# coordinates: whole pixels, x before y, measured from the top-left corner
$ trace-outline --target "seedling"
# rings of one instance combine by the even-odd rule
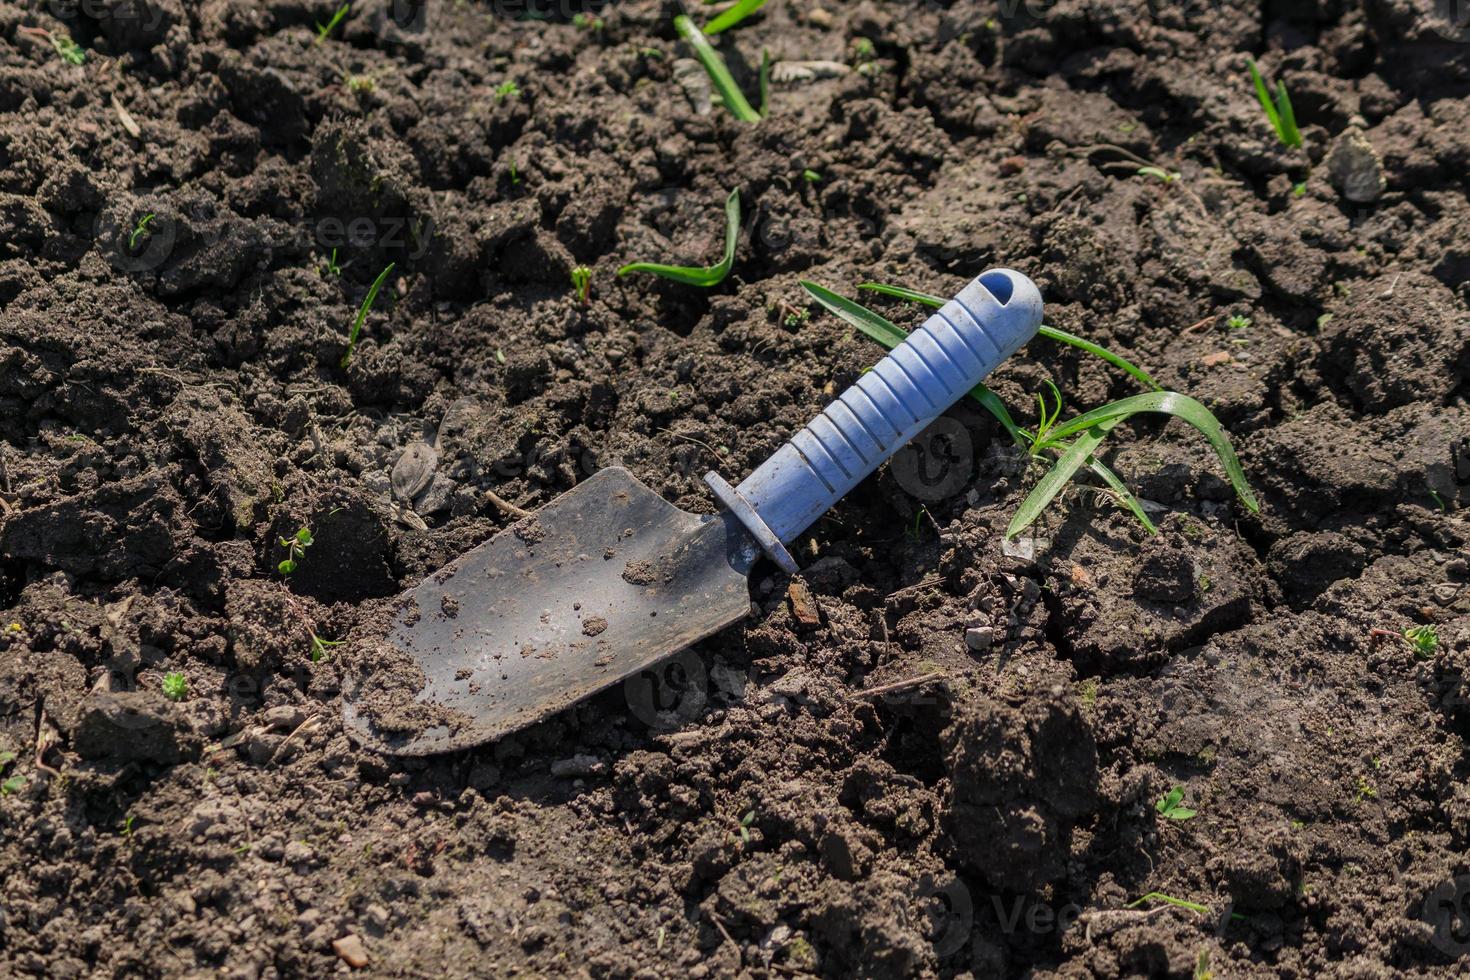
[[[738,238],[740,218],[739,190],[731,190],[725,204],[725,211],[727,224],[723,259],[716,265],[702,268],[677,266],[645,262],[637,262],[625,265],[616,272],[619,277],[632,272],[647,272],[680,283],[708,288],[719,284],[727,277],[733,263]]]
[[[1149,892],[1132,902],[1125,904],[1125,908],[1135,908],[1143,904],[1156,901],[1198,913],[1207,915],[1210,911],[1207,906],[1181,899],[1159,892]]]
[[[376,87],[376,79],[370,75],[355,75],[349,74],[344,76],[343,82],[346,88],[353,93],[364,94],[373,92]]]
[[[521,94],[521,90],[516,82],[512,79],[507,79],[497,86],[493,93],[497,103],[509,98],[517,97]]]
[[[1298,148],[1302,146],[1302,137],[1297,125],[1289,95],[1283,81],[1277,80],[1274,98],[1253,59],[1248,59],[1248,66],[1258,100],[1281,143],[1287,147]]]
[[[24,787],[27,781],[25,777],[20,775],[14,775],[0,782],[0,796],[8,796],[18,792]]]
[[[748,844],[751,839],[750,827],[753,823],[756,817],[756,811],[752,808],[738,821],[738,834],[742,842]]]
[[[179,672],[170,672],[165,675],[162,681],[162,691],[167,698],[173,701],[182,701],[187,696],[188,688],[186,676]]]
[[[1227,321],[1227,327],[1232,330],[1241,330],[1249,328],[1252,323],[1251,317],[1243,315],[1237,314],[1229,317]]]
[[[1198,954],[1194,971],[1193,980],[1213,980],[1213,973],[1210,966],[1210,953],[1208,948],[1203,948]]]
[[[19,27],[17,31],[43,38],[49,42],[55,51],[62,59],[70,64],[77,66],[84,64],[86,57],[86,51],[68,35],[62,34],[55,34],[42,28],[34,27]]]
[[[341,645],[346,641],[326,641],[313,632],[309,635],[311,640],[310,659],[314,664],[326,658],[330,649]]]
[[[1039,334],[1092,353],[1124,371],[1153,390],[1118,400],[1058,425],[1051,419],[1044,433],[1032,434],[1018,426],[999,397],[982,383],[969,394],[998,420],[1012,440],[1029,454],[1054,459],[1051,468],[1021,504],[1005,532],[1010,539],[1034,522],[1084,463],[1151,534],[1158,531],[1135,496],[1115,473],[1094,455],[1110,430],[1136,413],[1161,413],[1183,419],[1201,432],[1218,455],[1236,493],[1252,512],[1260,510],[1228,437],[1214,415],[1198,401],[1180,393],[1161,390],[1149,375],[1117,354],[1068,333],[1043,325]],[[903,341],[906,332],[878,314],[813,283],[802,281],[801,285],[820,304],[864,334],[891,349]],[[939,297],[899,287],[864,282],[863,288],[939,308],[947,301]]]
[[[512,186],[518,186],[521,182],[521,178],[519,174],[517,165],[515,161],[511,161],[509,165],[509,175],[511,180]]]
[[[340,362],[340,366],[343,370],[348,367],[363,325],[384,282],[394,268],[396,263],[390,263],[379,275],[373,283],[361,304],[349,334],[346,350]]]
[[[126,839],[130,839],[133,835],[136,816],[130,814],[125,817],[122,826],[121,835]]]
[[[589,302],[589,295],[592,272],[590,267],[583,265],[578,265],[571,270],[571,279],[578,301],[585,305]]]
[[[1197,815],[1197,811],[1181,805],[1185,792],[1183,786],[1175,786],[1165,795],[1156,802],[1156,811],[1166,819],[1180,821],[1184,821],[1192,819]]]
[[[1299,182],[1293,186],[1292,192],[1294,197],[1297,198],[1303,197],[1307,191],[1307,186],[1306,182]]]
[[[1404,639],[1408,641],[1413,649],[1416,657],[1423,659],[1431,657],[1437,652],[1439,645],[1439,640],[1436,629],[1430,625],[1423,625],[1406,629],[1403,634]]]
[[[703,33],[707,35],[715,35],[736,26],[756,12],[765,4],[767,0],[741,0],[711,20],[703,29]]]
[[[854,41],[854,56],[856,61],[861,62],[867,62],[876,59],[876,49],[874,44],[868,37],[857,37]]]
[[[327,263],[325,270],[326,274],[341,277],[342,269],[337,260],[338,248],[333,248]]]
[[[350,9],[350,3],[343,3],[336,11],[329,21],[324,25],[320,23],[316,23],[317,36],[313,44],[318,47],[345,18]]]
[[[280,546],[287,549],[287,557],[278,564],[278,571],[284,576],[288,576],[296,571],[305,552],[314,543],[314,539],[309,528],[301,527],[292,537],[279,537]]]
[[[1031,441],[1031,455],[1037,455],[1045,444],[1047,435],[1055,425],[1063,407],[1063,401],[1060,391],[1050,379],[1046,379],[1045,383],[1050,389],[1054,398],[1054,405],[1049,415],[1045,398],[1042,393],[1037,393],[1036,398],[1038,409],[1038,421],[1036,431]]]
[[[144,236],[149,234],[148,229],[149,226],[155,218],[155,214],[150,212],[142,217],[136,224],[129,237],[128,246],[130,251],[135,251],[138,247],[139,242]]]
[[[805,169],[802,174],[803,179],[809,183],[815,183],[822,180],[822,175],[818,172],[811,169]]]
[[[1167,185],[1180,180],[1183,175],[1179,172],[1171,172],[1156,166],[1145,166],[1137,169],[1137,174],[1141,176],[1151,176],[1158,179]]]
[[[754,109],[737,86],[723,58],[710,44],[704,33],[695,26],[689,17],[681,14],[674,17],[674,25],[677,33],[689,43],[695,55],[709,76],[713,87],[724,105],[742,122],[755,122],[760,120],[761,114]]]
[[[593,32],[601,32],[605,26],[603,19],[595,15],[584,12],[579,12],[573,16],[573,24],[579,28]]]

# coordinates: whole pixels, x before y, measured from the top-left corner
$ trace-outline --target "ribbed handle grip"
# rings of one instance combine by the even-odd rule
[[[889,457],[919,433],[1036,333],[1042,320],[1042,301],[1036,286],[1025,276],[1007,269],[993,269],[977,277],[808,424],[734,490],[740,501],[733,508],[749,528],[752,522],[738,512],[751,509],[780,543],[790,542]],[[721,501],[732,506],[725,493]]]

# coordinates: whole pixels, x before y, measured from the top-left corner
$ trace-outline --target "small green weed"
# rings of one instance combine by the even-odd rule
[[[18,27],[17,31],[45,39],[52,47],[59,57],[71,65],[79,66],[85,63],[86,57],[86,51],[79,44],[66,34],[57,34],[38,27]]]
[[[1210,966],[1210,952],[1208,947],[1200,950],[1197,957],[1193,976],[1193,980],[1213,980],[1213,973]]]
[[[1197,816],[1197,811],[1181,805],[1185,794],[1184,786],[1175,786],[1166,794],[1156,801],[1156,811],[1166,819],[1180,821],[1187,821]]]
[[[1137,169],[1137,175],[1142,176],[1150,176],[1158,179],[1166,185],[1179,181],[1182,177],[1181,172],[1171,172],[1156,166],[1145,166]]]
[[[350,11],[351,3],[343,3],[336,11],[326,24],[316,23],[317,36],[313,44],[319,47],[327,38],[342,22]]]
[[[733,263],[738,239],[740,219],[740,204],[738,188],[731,191],[725,202],[726,226],[724,256],[717,265],[702,268],[677,266],[645,262],[636,262],[625,265],[616,272],[619,277],[632,272],[647,272],[676,282],[708,288],[719,284],[727,277]]]
[[[579,28],[593,33],[597,33],[602,31],[605,25],[604,20],[594,14],[590,14],[585,12],[577,12],[573,18],[573,24]]]
[[[742,842],[748,844],[751,839],[751,835],[750,828],[756,817],[756,810],[751,808],[738,822],[738,835]]]
[[[1415,656],[1422,659],[1432,657],[1438,651],[1439,643],[1439,638],[1434,627],[1430,625],[1421,625],[1404,630],[1403,636],[1409,643],[1414,650]]]
[[[333,248],[327,263],[325,270],[325,274],[340,277],[342,273],[342,269],[337,260],[338,252],[338,248]]]
[[[180,672],[172,672],[165,674],[162,683],[162,691],[167,698],[175,702],[184,700],[188,692],[188,683],[185,675]]]
[[[512,79],[507,79],[497,86],[494,92],[494,96],[497,102],[505,101],[505,99],[518,97],[521,95],[521,90],[517,83]]]
[[[309,635],[311,640],[310,659],[313,663],[320,662],[326,658],[330,649],[341,645],[346,641],[326,641],[313,632]]]
[[[1252,319],[1244,315],[1237,314],[1230,316],[1227,320],[1227,327],[1232,330],[1241,330],[1249,328],[1252,324]]]
[[[0,782],[0,796],[8,796],[18,792],[25,787],[27,781],[25,777],[20,775],[13,775]]]
[[[1283,81],[1277,80],[1274,98],[1253,59],[1248,59],[1248,67],[1258,100],[1281,143],[1288,147],[1297,148],[1302,147],[1302,137],[1297,125],[1289,95]]]
[[[340,361],[340,366],[343,370],[348,367],[362,328],[369,313],[385,280],[395,267],[396,263],[390,263],[379,275],[374,281],[360,306],[354,321],[350,330],[346,349]]]
[[[1378,792],[1376,787],[1366,775],[1359,775],[1357,779],[1356,799],[1359,802],[1378,798]]]
[[[151,212],[144,215],[136,224],[129,237],[128,246],[130,251],[136,251],[140,242],[148,233],[148,227],[155,218],[155,214]]]
[[[299,562],[304,556],[305,550],[314,544],[314,538],[309,528],[301,527],[292,537],[279,537],[280,546],[287,549],[287,558],[278,563],[278,572],[284,576],[288,576],[296,571],[299,566]]]
[[[1146,903],[1158,901],[1176,907],[1202,914],[1208,915],[1210,911],[1207,906],[1181,899],[1159,892],[1149,892],[1132,902],[1125,904],[1125,908],[1135,908]]]
[[[823,178],[819,172],[811,169],[804,169],[802,175],[803,179],[808,183],[815,183],[820,182]]]
[[[136,818],[136,815],[128,814],[122,823],[121,834],[125,839],[129,839],[133,836]]]
[[[580,302],[585,306],[589,301],[590,284],[592,276],[592,269],[585,265],[578,265],[572,269],[570,274],[574,292]]]

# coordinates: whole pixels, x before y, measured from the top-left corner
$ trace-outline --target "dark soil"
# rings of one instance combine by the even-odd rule
[[[618,3],[591,20],[445,1],[423,29],[384,27],[388,0],[363,0],[323,44],[312,41],[337,4],[299,0],[98,0],[80,5],[11,0],[0,16],[0,750],[16,753],[0,774],[0,975],[58,977],[302,977],[349,971],[360,941],[371,976],[1171,976],[1438,976],[1465,969],[1470,953],[1470,681],[1470,406],[1470,35],[1443,22],[1430,0],[1242,4],[773,2],[721,43],[747,92],[761,57],[860,64],[862,70],[775,84],[762,123],[697,110],[698,82],[662,2]],[[710,511],[705,469],[738,480],[881,353],[805,301],[799,277],[849,293],[869,278],[947,294],[992,264],[1022,269],[1042,287],[1050,323],[1114,347],[1219,413],[1263,502],[1258,516],[1236,502],[1210,449],[1183,424],[1142,421],[1116,430],[1106,458],[1155,512],[1154,538],[1109,500],[1079,488],[1008,552],[1000,533],[1035,478],[972,405],[950,412],[975,449],[955,494],[917,498],[895,464],[868,480],[796,544],[804,588],[763,563],[752,578],[753,615],[652,674],[481,750],[400,762],[360,749],[343,730],[341,687],[392,597],[517,519],[483,491],[529,511],[615,462],[688,511]],[[993,385],[1023,421],[1048,376],[1081,408],[1137,390],[1103,363],[1039,339],[996,373]],[[733,275],[712,291],[613,272],[628,260],[715,262],[726,193],[738,186],[745,216]],[[1381,157],[1387,189],[1371,203],[1350,203],[1326,177],[1328,148],[1353,125]],[[1291,89],[1306,151],[1278,145],[1247,83],[1246,54]],[[373,278],[396,262],[345,371],[346,332]],[[72,34],[90,53],[75,67],[26,26]],[[280,540],[305,526],[315,539],[286,577]],[[1194,819],[1165,820],[1154,803],[1177,784]],[[1426,623],[1441,641],[1421,657],[1397,633]],[[572,295],[570,269],[593,267],[590,303]],[[1165,184],[1111,146],[1182,174]],[[182,702],[160,693],[168,672],[188,678]],[[887,301],[880,308],[909,325],[920,311]]]

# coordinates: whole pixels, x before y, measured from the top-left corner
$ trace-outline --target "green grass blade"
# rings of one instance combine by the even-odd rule
[[[1159,901],[1169,905],[1202,914],[1208,915],[1211,911],[1206,906],[1157,892],[1150,892],[1123,906],[1130,909],[1151,901]]]
[[[1010,539],[1036,521],[1045,509],[1095,451],[1118,420],[1108,420],[1099,423],[1084,431],[1063,453],[1023,501],[1010,522],[1005,533],[1005,538]]]
[[[1038,332],[1049,339],[1076,347],[1098,357],[1131,375],[1147,388],[1157,391],[1162,388],[1149,374],[1126,359],[1096,344],[1056,328],[1043,325]],[[860,284],[858,288],[873,291],[882,294],[923,304],[935,308],[941,307],[947,300],[934,295],[896,286],[869,282]]]
[[[340,362],[340,367],[344,369],[348,367],[363,326],[368,315],[385,280],[395,267],[396,263],[390,263],[379,275],[374,281],[360,306],[350,331],[346,350]]]
[[[1287,89],[1283,81],[1278,79],[1277,86],[1277,105],[1281,127],[1280,132],[1282,142],[1291,147],[1300,147],[1302,143],[1302,137],[1296,122],[1294,111]]]
[[[1284,142],[1285,138],[1282,132],[1282,122],[1276,107],[1273,102],[1267,86],[1256,64],[1253,59],[1248,59],[1248,65],[1258,100],[1273,128]]]
[[[1101,478],[1151,534],[1157,533],[1157,528],[1148,516],[1137,498],[1111,469],[1094,457],[1088,460],[1088,467]]]
[[[1003,402],[993,391],[983,384],[978,384],[968,394],[985,408],[997,419],[1016,445],[1025,447],[1030,444],[1024,432],[1017,426]]]
[[[1083,414],[1058,427],[1050,434],[1049,441],[1057,441],[1105,422],[1117,423],[1135,414],[1146,412],[1168,414],[1187,422],[1201,432],[1218,456],[1236,493],[1251,511],[1259,512],[1259,505],[1246,480],[1243,469],[1226,434],[1218,420],[1202,403],[1181,393],[1166,391],[1145,393],[1128,397]]]
[[[725,105],[740,120],[746,122],[759,122],[760,116],[751,106],[736,84],[720,54],[711,46],[704,33],[700,31],[686,15],[679,15],[674,18],[675,30],[689,43],[698,59],[708,74],[715,89],[721,97]]]
[[[890,349],[903,342],[906,332],[882,316],[813,282],[802,280],[798,283],[822,306],[872,339]]]
[[[740,0],[736,4],[714,18],[704,27],[703,32],[707,35],[715,35],[736,26],[761,8],[768,0]]]
[[[942,307],[947,300],[938,296],[902,287],[872,282],[859,283],[858,289],[867,290],[937,308]]]
[[[1156,391],[1162,390],[1161,386],[1146,372],[1126,359],[1096,344],[1056,328],[1043,325],[1038,331],[1040,335],[1052,340],[1073,346],[1096,356],[1129,374],[1146,387]]]
[[[726,278],[733,264],[737,244],[740,221],[740,207],[739,188],[731,191],[725,203],[726,231],[723,259],[717,264],[709,267],[685,267],[646,262],[637,262],[624,265],[615,273],[620,277],[632,272],[646,272],[680,283],[708,288],[719,284]]]

